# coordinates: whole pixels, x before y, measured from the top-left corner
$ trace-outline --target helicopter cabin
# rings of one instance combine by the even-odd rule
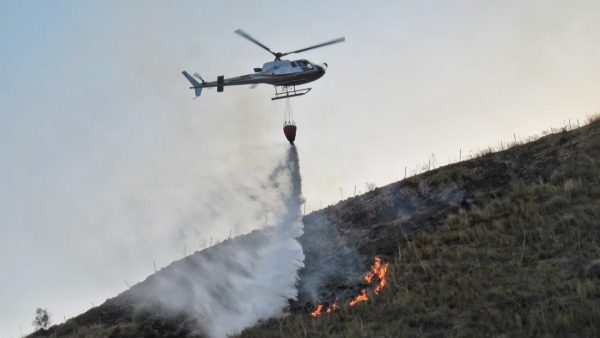
[[[270,74],[284,74],[295,73],[313,69],[314,68],[313,64],[308,61],[304,59],[289,61],[291,60],[277,60],[270,62],[265,63],[261,69],[255,67],[255,71]]]

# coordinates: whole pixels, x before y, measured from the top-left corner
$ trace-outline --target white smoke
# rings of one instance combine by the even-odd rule
[[[303,267],[304,255],[301,246],[297,239],[303,232],[301,205],[303,201],[301,194],[301,179],[296,148],[291,146],[286,157],[270,176],[264,189],[275,191],[283,203],[281,210],[269,210],[275,217],[272,224],[261,230],[257,230],[247,235],[225,241],[207,250],[199,252],[169,266],[152,276],[145,282],[133,287],[130,292],[141,299],[152,299],[165,309],[174,314],[183,313],[196,319],[202,332],[212,337],[222,337],[239,332],[260,320],[283,314],[290,299],[296,299],[298,294],[296,287],[299,269]]]

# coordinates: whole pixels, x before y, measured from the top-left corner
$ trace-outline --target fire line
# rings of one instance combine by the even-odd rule
[[[378,295],[386,285],[386,276],[388,269],[388,263],[383,263],[380,257],[376,255],[374,262],[369,271],[367,271],[363,277],[364,281],[371,286],[376,282],[374,289],[375,294]],[[323,304],[317,303],[315,310],[309,313],[313,317],[317,317],[323,313],[330,313],[340,308],[336,299],[333,305],[328,306],[324,311]],[[370,299],[366,289],[363,288],[360,293],[353,298],[348,304],[349,306],[353,306],[360,302],[364,302]]]

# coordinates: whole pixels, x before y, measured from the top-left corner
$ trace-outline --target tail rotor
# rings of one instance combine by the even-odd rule
[[[182,71],[182,73],[187,80],[192,84],[192,87],[188,87],[191,89],[194,89],[195,95],[196,98],[200,96],[203,86],[202,88],[202,84],[206,82],[196,73],[193,75],[197,77],[203,82],[201,83],[199,82],[192,76],[187,72],[186,71]]]

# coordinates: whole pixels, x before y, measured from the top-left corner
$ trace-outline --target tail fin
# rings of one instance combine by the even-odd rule
[[[191,84],[194,85],[189,89],[194,89],[195,93],[195,96],[198,97],[201,95],[202,88],[202,84],[199,82],[193,77],[188,73],[186,71],[182,71],[182,73]]]

